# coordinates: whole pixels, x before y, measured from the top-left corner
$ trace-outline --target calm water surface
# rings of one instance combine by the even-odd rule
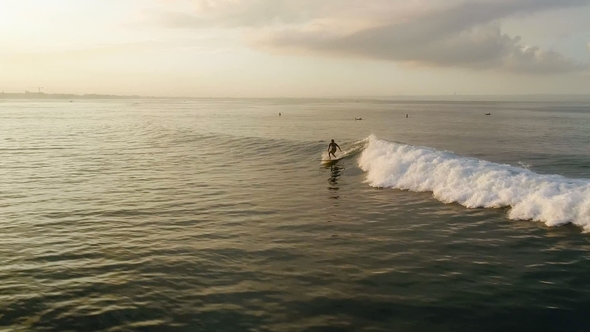
[[[590,104],[578,103],[414,102],[312,100],[190,100],[22,101],[0,101],[0,330],[11,331],[588,331],[590,324],[590,222]],[[331,138],[341,145],[345,158],[330,166],[319,163]]]

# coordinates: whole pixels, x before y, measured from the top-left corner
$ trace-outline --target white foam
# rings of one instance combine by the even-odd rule
[[[418,147],[380,140],[372,135],[359,159],[359,165],[367,174],[367,182],[374,187],[394,188],[422,192],[432,192],[435,198],[445,203],[458,203],[469,208],[484,207],[488,208],[511,207],[508,217],[514,220],[531,220],[544,222],[547,226],[555,226],[570,223],[583,227],[585,231],[590,231],[590,180],[582,179],[571,179],[556,175],[541,175],[526,169],[484,161],[479,159],[462,157],[451,153],[423,147]]]

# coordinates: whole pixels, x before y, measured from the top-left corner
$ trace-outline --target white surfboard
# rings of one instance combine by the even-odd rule
[[[322,165],[330,165],[334,164],[343,158],[344,157],[337,157],[339,158],[326,159],[322,159],[321,161]]]

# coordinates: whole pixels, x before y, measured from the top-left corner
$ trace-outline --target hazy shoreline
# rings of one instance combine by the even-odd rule
[[[133,95],[87,94],[80,95],[76,94],[55,93],[57,94],[31,92],[21,93],[10,93],[0,92],[0,100],[7,99],[15,100],[22,99],[54,100],[99,99],[157,99],[180,100],[202,100],[206,99],[217,100],[300,100],[320,101],[323,100],[347,102],[375,101],[384,102],[406,101],[409,102],[415,101],[422,102],[434,101],[439,102],[551,102],[590,102],[590,94],[537,94],[515,95],[406,95],[384,96],[341,96],[319,97],[180,97],[149,96]]]
[[[114,95],[92,94],[76,95],[78,94],[58,94],[34,93],[29,92],[21,93],[10,93],[0,92],[0,99],[128,99],[149,98],[153,97],[147,97],[135,95],[125,96],[127,95]]]

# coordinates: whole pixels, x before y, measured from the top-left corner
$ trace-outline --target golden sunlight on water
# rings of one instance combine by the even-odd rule
[[[430,193],[395,189],[397,172],[418,164],[411,156],[436,156],[432,162],[450,158],[454,174],[474,174],[511,165],[506,174],[522,172],[519,163],[529,165],[532,180],[556,181],[559,188],[587,183],[589,112],[573,112],[569,105],[505,104],[456,103],[452,104],[312,101],[199,100],[184,102],[166,100],[108,101],[65,102],[0,102],[0,230],[0,326],[6,330],[183,331],[355,331],[426,330],[481,331],[514,330],[534,326],[536,331],[581,330],[590,323],[585,313],[590,293],[583,281],[590,277],[590,238],[574,225],[547,227],[544,222],[509,220],[509,207],[469,209],[457,203],[443,204]],[[330,139],[335,139],[349,155],[329,167],[319,163]],[[377,154],[371,165],[381,165],[379,169],[363,170],[359,165],[362,152]],[[383,150],[366,150],[371,133],[382,139]],[[474,184],[462,191],[480,197],[488,193]],[[416,170],[409,178],[438,180]],[[407,149],[399,166],[391,158]],[[557,180],[542,178],[543,174],[564,175]],[[371,175],[378,186],[374,187],[367,180]],[[492,108],[493,117],[483,116]]]

